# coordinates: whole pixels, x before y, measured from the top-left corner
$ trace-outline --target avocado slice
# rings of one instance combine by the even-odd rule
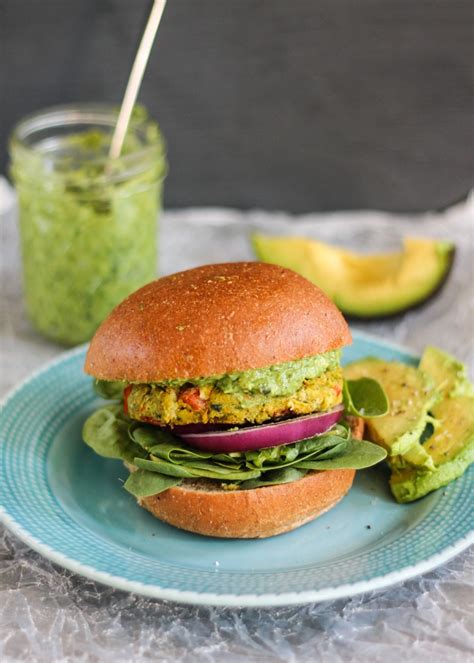
[[[258,259],[292,269],[317,285],[328,295],[345,314],[361,318],[369,318],[393,315],[422,303],[435,293],[446,280],[454,259],[455,247],[451,242],[424,238],[406,237],[403,241],[403,251],[381,254],[365,255],[341,249],[331,245],[305,238],[290,236],[269,236],[255,233],[251,239],[254,251]]]
[[[383,417],[366,419],[366,423],[369,439],[381,445],[387,450],[391,464],[408,464],[428,469],[434,469],[434,463],[429,454],[420,443],[421,436],[431,418],[429,412],[439,397],[433,379],[417,368],[398,362],[390,362],[370,357],[348,365],[344,369],[344,377],[349,380],[367,377],[377,380],[383,387],[389,399],[390,405],[389,413]]]
[[[453,356],[433,346],[426,346],[420,362],[419,367],[433,378],[437,388],[444,397],[451,396],[469,396],[474,397],[474,388],[467,375],[466,367]]]
[[[399,502],[407,502],[415,500],[461,476],[474,460],[474,389],[467,377],[465,367],[452,356],[436,348],[430,346],[425,350],[419,366],[433,377],[442,399],[433,406],[434,430],[431,436],[423,443],[423,447],[433,461],[435,470],[428,472],[420,471],[412,467],[398,468],[394,467],[390,483],[393,494]]]

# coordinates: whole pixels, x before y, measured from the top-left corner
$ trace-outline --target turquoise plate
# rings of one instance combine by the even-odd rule
[[[22,383],[4,402],[0,415],[0,516],[6,526],[33,549],[62,566],[107,585],[158,598],[197,604],[245,606],[270,606],[319,601],[382,588],[424,572],[448,560],[473,542],[473,510],[470,492],[472,474],[467,472],[461,479],[411,505],[396,505],[389,492],[385,467],[359,472],[350,494],[328,514],[290,533],[264,540],[220,540],[194,535],[161,523],[139,507],[121,485],[128,474],[119,461],[101,459],[81,442],[81,427],[86,417],[98,404],[91,390],[91,380],[82,373],[85,351],[84,346],[61,356]],[[356,332],[353,345],[343,353],[345,362],[372,354],[413,364],[418,359],[408,351]]]

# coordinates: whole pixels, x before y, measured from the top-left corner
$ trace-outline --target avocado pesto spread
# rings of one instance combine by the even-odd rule
[[[47,337],[66,344],[75,344],[88,340],[109,312],[130,293],[156,277],[156,223],[162,183],[166,167],[163,143],[157,126],[140,111],[127,135],[121,157],[112,162],[106,158],[111,135],[109,125],[88,127],[86,119],[76,131],[64,132],[64,127],[55,126],[50,137],[36,141],[14,134],[11,145],[11,171],[18,193],[26,307],[33,324]]]
[[[179,389],[186,385],[205,386],[212,385],[225,394],[236,393],[261,394],[267,396],[280,396],[292,394],[301,386],[304,381],[316,378],[327,371],[339,368],[340,358],[340,351],[336,350],[293,361],[276,364],[268,367],[209,377],[167,381],[153,384],[159,387],[166,388]],[[126,383],[96,380],[96,389],[100,395],[106,398],[120,397]]]
[[[286,362],[267,367],[206,378],[186,380],[185,382],[196,385],[214,384],[222,393],[235,393],[239,392],[258,393],[268,396],[278,396],[291,394],[297,390],[304,380],[316,378],[326,371],[339,366],[340,356],[340,351],[331,351],[326,353],[308,357],[294,361]],[[175,381],[163,383],[164,386],[177,387],[182,386],[184,381]]]

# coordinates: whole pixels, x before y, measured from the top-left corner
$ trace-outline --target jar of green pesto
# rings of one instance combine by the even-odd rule
[[[161,206],[162,185],[167,169],[164,143],[157,124],[149,118],[143,108],[137,108],[132,119],[120,158],[110,161],[107,154],[117,117],[117,110],[107,105],[78,105],[51,108],[25,118],[14,129],[10,142],[10,170],[18,195],[25,300],[28,314],[36,329],[50,339],[70,345],[87,341],[113,307],[133,291],[156,277],[157,235],[158,212]]]

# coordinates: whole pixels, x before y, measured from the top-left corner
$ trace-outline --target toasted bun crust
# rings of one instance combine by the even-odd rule
[[[311,472],[301,479],[290,483],[247,490],[232,491],[212,490],[205,483],[190,487],[180,486],[171,488],[162,493],[139,500],[139,504],[158,518],[176,527],[203,535],[225,538],[264,538],[292,530],[314,519],[334,506],[350,489],[355,474],[355,470],[332,470],[321,472]]]
[[[337,308],[321,290],[296,273],[276,265],[251,262],[208,265],[162,278],[142,287],[114,309],[95,334],[87,354],[85,371],[99,379],[138,382],[156,382],[165,380],[195,378],[263,367],[337,349],[352,342],[348,326]]]
[[[139,504],[161,520],[181,529],[204,535],[225,538],[263,538],[290,531],[316,518],[336,505],[350,489],[356,472],[349,469],[311,472],[301,479],[290,483],[247,490],[225,491],[215,487],[215,483],[203,481],[171,488],[159,494],[140,499]],[[354,417],[350,423],[354,437],[361,438],[363,434],[364,421]]]

